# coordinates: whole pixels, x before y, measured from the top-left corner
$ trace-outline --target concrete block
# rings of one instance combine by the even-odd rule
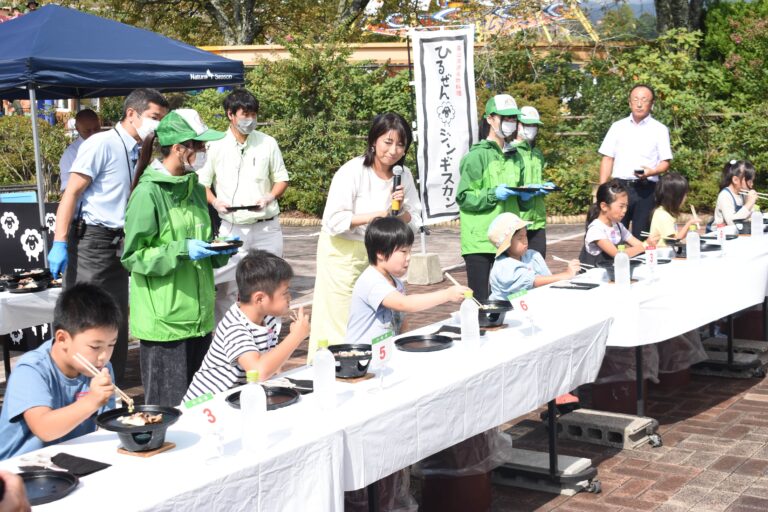
[[[759,354],[768,352],[768,342],[756,340],[738,339],[734,339],[733,346],[734,352],[738,353]],[[703,345],[707,351],[723,352],[727,352],[727,339],[713,337],[702,340]]]
[[[727,366],[728,354],[726,351],[714,351],[706,350],[708,359],[691,367],[691,372],[696,375],[715,376],[725,378],[735,378],[746,379],[766,376],[764,367],[768,361],[768,352],[758,354],[748,353],[733,353],[733,363],[731,367]]]
[[[566,439],[591,443],[622,449],[627,448],[631,449],[649,442],[649,436],[653,434],[658,426],[658,422],[652,418],[587,409],[579,409],[562,416],[558,420],[560,428],[559,437]]]
[[[509,460],[498,470],[493,472],[492,477],[493,483],[501,485],[524,488],[565,495],[572,496],[588,487],[590,483],[587,479],[576,483],[564,483],[558,484],[549,480],[549,454],[545,452],[511,448]],[[562,477],[566,477],[584,472],[592,466],[591,459],[562,455],[558,455],[558,468]]]
[[[439,283],[444,280],[443,274],[438,255],[434,253],[412,253],[406,280],[409,284],[424,285],[429,285]]]

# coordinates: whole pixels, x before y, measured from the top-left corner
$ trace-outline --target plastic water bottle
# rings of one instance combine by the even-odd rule
[[[688,234],[686,238],[686,256],[688,260],[696,260],[700,259],[701,244],[700,243],[700,235],[696,230],[695,226],[690,226]]]
[[[266,394],[263,387],[259,383],[259,373],[256,369],[246,372],[247,385],[242,388],[240,396],[240,404],[242,419],[242,445],[243,449],[249,452],[256,453],[262,450],[264,446],[265,436],[265,426],[267,407],[267,401]]]
[[[614,270],[615,284],[620,287],[625,288],[629,288],[630,284],[630,268],[629,257],[625,251],[625,245],[618,245],[618,252],[614,259]]]
[[[477,304],[473,299],[473,291],[466,291],[464,294],[464,299],[460,307],[461,333],[461,341],[465,348],[474,350],[478,347],[480,342],[479,325],[479,308]]]
[[[318,348],[314,355],[313,364],[314,377],[313,386],[313,393],[321,410],[326,411],[335,408],[335,393],[334,389],[335,379],[335,370],[336,364],[334,356],[328,349],[328,340],[322,340],[318,342]]]
[[[763,236],[763,216],[759,209],[756,206],[751,215],[751,237],[759,237]]]

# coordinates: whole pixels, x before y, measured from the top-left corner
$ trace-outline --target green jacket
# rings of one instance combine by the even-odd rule
[[[532,148],[527,141],[521,141],[516,144],[517,151],[522,159],[524,167],[521,178],[520,185],[537,184],[542,184],[545,180],[543,174],[546,165],[543,154],[540,149],[534,147]],[[529,201],[519,201],[521,219],[532,222],[527,229],[534,230],[544,229],[546,226],[546,214],[545,197],[542,195],[531,198]]]
[[[205,335],[214,329],[214,305],[215,295],[213,267],[224,265],[230,256],[224,255],[192,261],[188,256],[186,239],[211,240],[212,230],[206,200],[205,189],[199,184],[196,173],[188,173],[182,176],[172,176],[158,170],[163,165],[157,160],[145,170],[127,205],[125,228],[125,244],[121,262],[131,272],[130,295],[130,331],[138,339],[154,341],[174,341]]]
[[[513,187],[519,182],[522,163],[517,151],[505,156],[498,144],[488,140],[482,140],[471,147],[469,152],[462,158],[460,165],[460,179],[457,191],[457,202],[460,208],[461,236],[461,255],[481,253],[495,255],[496,249],[488,239],[487,231],[492,220],[501,213],[508,212],[519,213],[517,198],[513,195],[503,202],[496,199],[495,188],[503,183]]]

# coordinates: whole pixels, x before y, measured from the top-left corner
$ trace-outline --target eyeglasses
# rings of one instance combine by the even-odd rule
[[[651,99],[644,98],[640,98],[632,97],[634,98],[630,98],[630,102],[633,103],[643,105],[653,102],[652,101]]]

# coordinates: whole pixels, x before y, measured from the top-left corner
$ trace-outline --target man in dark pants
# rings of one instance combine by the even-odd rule
[[[619,179],[629,190],[629,202],[626,214],[622,220],[622,224],[629,229],[636,238],[641,238],[640,233],[649,229],[651,215],[655,205],[654,192],[659,176],[668,170],[672,156],[668,128],[650,115],[656,95],[649,85],[639,84],[630,89],[629,98],[630,116],[613,123],[598,151],[603,155],[600,167],[599,185],[613,178]]]
[[[155,89],[137,89],[125,98],[122,119],[114,128],[94,135],[83,142],[72,165],[69,180],[57,210],[54,243],[48,256],[50,269],[54,276],[64,273],[64,287],[68,288],[78,282],[91,282],[101,286],[115,298],[124,314],[111,360],[118,385],[122,383],[127,359],[128,323],[128,272],[120,262],[126,204],[130,195],[134,167],[139,155],[140,143],[151,133],[168,110],[167,100]],[[76,256],[76,262],[67,270],[68,259]]]

